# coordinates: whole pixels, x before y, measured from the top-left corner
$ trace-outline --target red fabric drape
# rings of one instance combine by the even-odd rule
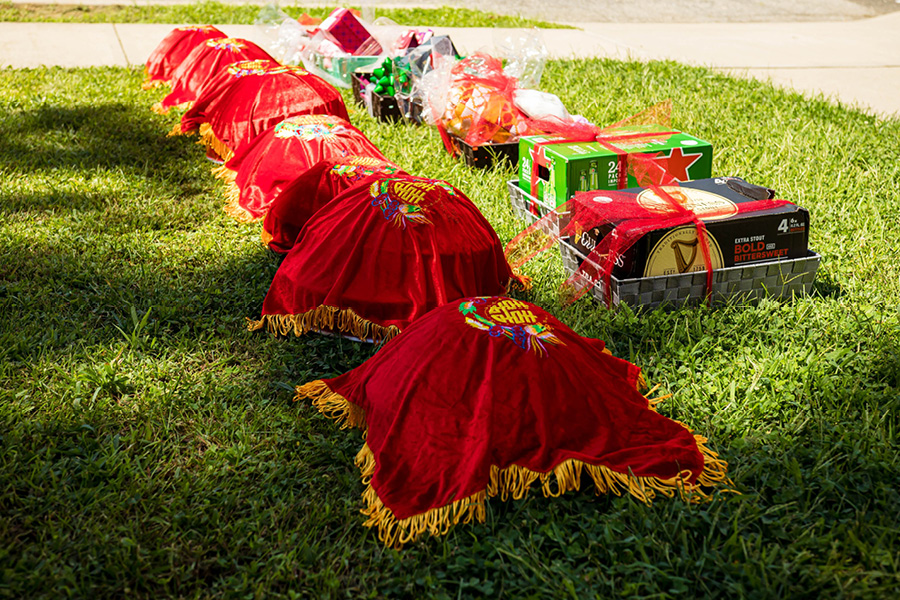
[[[379,526],[381,538],[390,544],[406,541],[423,532],[440,533],[489,495],[521,497],[539,476],[555,473],[557,488],[545,481],[545,492],[551,495],[579,487],[580,474],[585,467],[600,492],[627,490],[649,501],[656,490],[667,494],[691,489],[703,477],[703,485],[724,480],[724,465],[687,428],[655,412],[636,387],[640,371],[636,366],[605,353],[603,341],[581,337],[540,307],[507,297],[462,299],[440,307],[421,317],[360,367],[338,377],[299,387],[297,396],[313,398],[319,410],[366,430],[366,446],[358,459],[375,497],[367,490],[369,524]]]
[[[306,171],[285,185],[280,193],[273,200],[263,222],[263,237],[269,248],[278,253],[285,254],[294,246],[304,225],[319,209],[349,188],[376,174],[389,175],[397,175],[406,174],[398,167],[388,162],[369,157],[349,156],[347,157],[322,159]]]
[[[181,132],[186,133],[205,125],[209,128],[204,139],[226,161],[244,144],[251,142],[254,138],[288,117],[300,115],[331,115],[345,120],[349,119],[342,97],[335,88],[320,78],[297,67],[281,66],[273,62],[256,62],[251,64],[231,65],[222,76],[204,87],[194,104],[182,117]]]
[[[234,62],[260,60],[274,60],[267,52],[254,43],[247,40],[232,38],[208,39],[194,47],[172,74],[171,81],[171,92],[153,108],[158,112],[165,112],[174,107],[195,101],[201,89],[210,77],[216,74],[224,67]]]
[[[222,171],[224,178],[233,180],[229,213],[243,222],[264,217],[271,203],[288,183],[322,160],[353,156],[365,157],[386,163],[386,159],[364,134],[344,119],[334,116],[317,114],[293,116],[282,121],[241,147],[227,163]]]
[[[186,58],[195,47],[209,39],[226,38],[225,34],[212,25],[201,25],[175,28],[163,39],[151,53],[145,64],[145,80],[143,85],[145,89],[161,83],[168,83],[172,77],[175,70]]]
[[[410,176],[375,175],[363,184],[352,187],[319,210],[301,230],[301,241],[288,253],[277,272],[263,304],[263,320],[254,325],[255,329],[267,325],[274,331],[302,333],[317,328],[337,329],[360,338],[388,338],[436,306],[467,295],[504,293],[512,275],[496,233],[470,200],[446,182]],[[337,312],[340,318],[332,323]]]

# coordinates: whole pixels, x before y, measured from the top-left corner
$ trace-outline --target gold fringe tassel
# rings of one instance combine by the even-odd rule
[[[236,220],[241,223],[252,223],[264,217],[255,217],[240,204],[241,195],[241,191],[236,182],[236,172],[228,168],[224,164],[212,170],[215,177],[223,181],[225,188],[223,192],[226,202],[224,209],[225,213]]]
[[[596,495],[611,493],[620,497],[625,491],[649,506],[658,493],[670,498],[678,494],[684,501],[695,504],[712,499],[703,489],[722,486],[721,491],[737,493],[727,475],[727,463],[708,447],[706,437],[694,434],[694,440],[704,460],[704,467],[695,484],[687,483],[692,472],[685,470],[672,478],[638,477],[630,473],[619,473],[601,465],[593,465],[572,459],[563,462],[547,473],[540,473],[515,465],[502,469],[492,465],[489,480],[485,490],[418,515],[398,520],[380,499],[371,484],[376,465],[375,456],[365,443],[355,458],[365,490],[362,495],[366,507],[360,512],[368,517],[363,526],[377,527],[379,538],[385,545],[399,549],[426,533],[436,536],[445,535],[454,525],[473,521],[484,522],[486,517],[485,500],[498,496],[503,500],[522,500],[537,481],[545,497],[558,497],[567,492],[581,489],[582,475],[585,471],[593,482]],[[366,431],[365,412],[342,396],[332,391],[324,381],[316,380],[296,388],[295,401],[308,397],[320,412],[339,423],[342,429],[352,427]],[[648,401],[652,411],[664,397]],[[657,390],[657,386],[648,392],[648,396]]]
[[[274,236],[263,227],[261,231],[261,241],[264,246],[268,246],[270,242],[274,239]]]
[[[532,290],[533,284],[532,279],[522,274],[517,270],[513,268],[513,274],[507,287],[510,290],[525,292]]]
[[[354,461],[360,469],[362,481],[367,486],[362,495],[366,507],[360,512],[368,517],[364,525],[368,527],[377,527],[379,539],[388,546],[399,548],[426,533],[433,536],[444,535],[455,525],[473,521],[484,522],[486,515],[485,502],[487,498],[499,496],[503,500],[524,498],[534,483],[538,481],[545,497],[557,497],[567,492],[579,490],[583,473],[587,473],[593,481],[597,495],[610,493],[620,496],[625,492],[649,505],[658,493],[672,498],[676,493],[687,502],[696,503],[711,499],[700,487],[710,487],[730,482],[725,475],[727,464],[706,447],[704,438],[695,436],[705,461],[704,470],[696,484],[689,484],[686,479],[691,474],[687,470],[674,477],[665,480],[651,477],[639,477],[629,474],[615,472],[602,465],[590,465],[573,459],[560,463],[549,473],[538,473],[516,465],[503,469],[492,465],[489,482],[485,490],[418,515],[398,520],[389,508],[384,505],[370,484],[376,465],[373,453],[365,444]]]
[[[234,152],[219,140],[208,123],[204,123],[199,126],[200,143],[213,150],[222,159],[227,162],[233,157]]]
[[[191,107],[193,103],[191,102],[187,102],[176,105],[172,107],[164,107],[160,101],[151,105],[151,111],[157,114],[164,115],[168,115],[173,108],[179,111],[185,111]],[[171,136],[174,135],[186,135],[191,132],[181,132],[180,121],[177,125],[177,129],[173,129],[173,133],[168,134]]]
[[[399,327],[393,326],[384,327],[362,318],[351,309],[343,309],[324,305],[301,314],[273,315],[263,315],[261,319],[257,321],[248,319],[248,330],[256,331],[264,328],[273,334],[288,335],[291,331],[298,337],[310,331],[326,331],[346,333],[362,340],[372,339],[374,343],[386,342],[400,333]]]
[[[148,74],[145,79],[141,85],[142,90],[151,90],[156,88],[167,84],[168,82],[160,80],[150,80]]]
[[[341,429],[354,428],[366,430],[365,411],[356,405],[348,401],[342,396],[332,391],[324,381],[316,380],[309,383],[296,387],[295,401],[305,398],[312,400],[313,405],[319,412],[337,422]],[[371,471],[374,473],[374,463]]]

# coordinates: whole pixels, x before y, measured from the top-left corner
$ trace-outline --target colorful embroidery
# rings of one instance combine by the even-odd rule
[[[332,167],[332,173],[346,179],[351,183],[355,183],[376,173],[390,175],[396,174],[399,170],[399,168],[379,160],[368,157],[349,156],[344,164],[337,164]]]
[[[326,141],[335,137],[347,129],[337,120],[331,120],[327,117],[321,117],[313,121],[307,119],[310,115],[290,118],[276,125],[274,134],[277,139],[297,138],[307,141],[319,139]]]
[[[432,224],[427,218],[423,205],[429,192],[437,188],[443,188],[451,194],[455,194],[453,188],[444,182],[435,180],[413,179],[405,178],[401,179],[386,179],[373,182],[370,188],[371,205],[381,208],[385,220],[392,222],[401,229],[405,229],[408,223],[417,224]]]
[[[178,31],[193,32],[205,32],[214,31],[216,28],[210,25],[201,25],[199,26],[187,26],[176,28]]]
[[[308,73],[300,68],[291,66],[274,65],[271,61],[264,59],[249,61],[243,61],[231,64],[227,66],[228,73],[238,78],[251,75],[270,75],[290,72],[299,75],[307,75]]]
[[[526,351],[533,350],[539,357],[547,352],[545,344],[556,345],[565,345],[562,341],[554,335],[549,325],[540,322],[527,303],[517,300],[506,298],[494,299],[490,304],[487,298],[473,298],[462,302],[459,306],[459,312],[466,316],[466,323],[474,328],[486,331],[492,337],[503,336],[513,341],[517,346]],[[485,309],[486,317],[479,314],[479,308]]]
[[[248,48],[241,40],[234,38],[220,38],[218,39],[211,39],[206,41],[207,46],[219,50],[228,50],[234,52]]]

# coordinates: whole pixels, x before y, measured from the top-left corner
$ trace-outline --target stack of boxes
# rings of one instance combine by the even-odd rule
[[[666,193],[703,220],[713,273],[711,289],[707,289],[707,264],[699,247],[697,229],[693,224],[647,232],[613,264],[611,282],[596,281],[593,291],[598,300],[648,307],[703,301],[708,291],[714,301],[723,301],[733,297],[758,298],[764,296],[785,297],[810,291],[820,257],[808,249],[809,215],[806,210],[791,203],[775,202],[768,205],[758,202],[775,198],[775,191],[732,177],[712,178],[712,145],[702,139],[659,126],[645,126],[603,132],[614,142],[574,142],[551,136],[534,136],[520,138],[518,180],[509,182],[511,201],[519,217],[532,222],[544,217],[544,228],[556,235],[568,222],[567,202],[578,192],[620,190],[633,194],[638,204],[651,209],[655,204],[664,209],[667,203],[651,189],[641,187],[628,167],[630,155],[639,154],[659,162],[681,185],[662,187]],[[560,248],[566,269],[573,274],[585,260],[599,260],[590,253],[615,226],[615,221],[575,231],[560,238]],[[612,200],[598,193],[598,201]]]

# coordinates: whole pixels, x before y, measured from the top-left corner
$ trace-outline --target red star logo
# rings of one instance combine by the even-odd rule
[[[671,150],[670,156],[658,156],[652,159],[680,182],[691,180],[688,174],[689,168],[703,156],[702,152],[693,154],[685,154],[682,148],[678,147]]]

